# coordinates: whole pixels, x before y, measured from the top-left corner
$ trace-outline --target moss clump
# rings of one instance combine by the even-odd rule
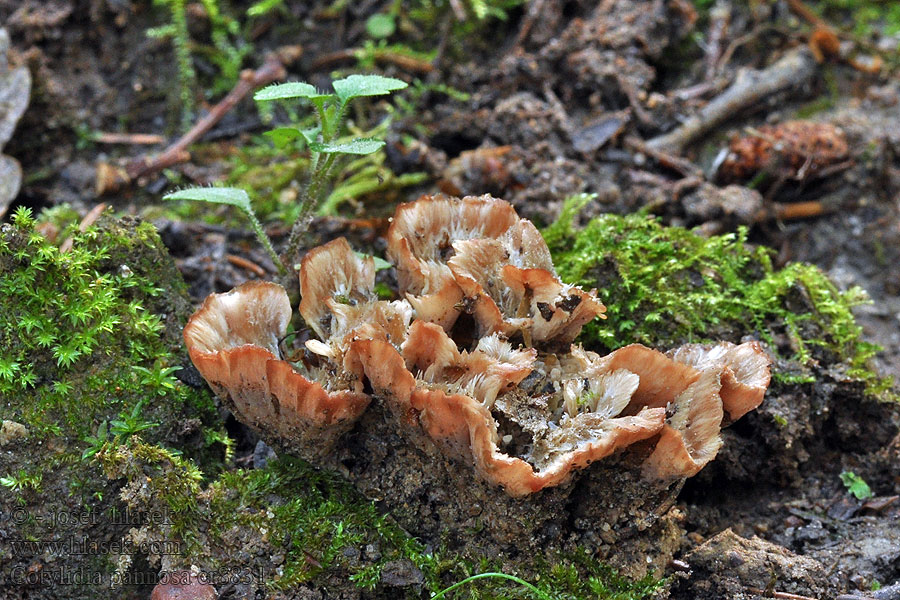
[[[130,533],[136,539],[151,540],[159,547],[181,549],[177,556],[150,556],[151,563],[166,570],[195,565],[204,573],[245,573],[253,575],[236,587],[236,595],[270,594],[295,590],[306,584],[340,595],[361,587],[366,598],[421,598],[424,590],[433,594],[473,574],[511,568],[492,556],[475,562],[433,551],[409,535],[337,475],[317,470],[300,460],[284,457],[269,462],[263,469],[226,471],[204,487],[197,468],[188,461],[134,437],[122,445],[108,445],[97,455],[109,477],[125,479],[122,497],[134,513],[164,515],[169,518],[153,521]],[[559,599],[599,598],[634,599],[649,597],[662,583],[649,577],[633,583],[584,553],[562,556],[551,564],[530,559],[518,567],[548,597]],[[487,579],[469,584],[448,598],[513,599],[536,597],[509,580]],[[386,586],[384,573],[400,566],[409,574],[409,586]]]
[[[813,264],[794,263],[781,270],[773,268],[768,249],[748,246],[745,227],[735,233],[706,238],[679,227],[665,227],[656,219],[645,214],[599,216],[577,232],[573,226],[574,218],[592,196],[582,195],[568,199],[558,221],[543,231],[562,280],[598,289],[601,300],[608,305],[608,320],[589,323],[581,338],[588,344],[613,349],[636,342],[659,347],[724,338],[736,340],[748,335],[763,340],[781,357],[809,367],[816,360],[826,363],[843,362],[849,366],[849,375],[866,382],[873,394],[890,389],[890,380],[880,378],[867,367],[878,347],[861,339],[861,329],[852,315],[853,306],[869,301],[864,291],[857,286],[841,293]],[[809,380],[809,373],[780,371],[775,376],[788,381]]]
[[[145,398],[153,398],[144,409],[148,420],[160,422],[189,403],[195,415],[210,417],[213,407],[210,396],[182,385],[172,375],[182,359],[178,331],[188,304],[182,297],[184,285],[171,265],[161,259],[159,238],[151,225],[137,222],[111,222],[74,235],[72,247],[65,253],[36,230],[30,211],[22,208],[0,232],[0,383],[0,400],[4,418],[20,421],[36,432],[84,438],[94,432],[102,421],[132,410]],[[156,284],[165,280],[169,288],[165,292]]]

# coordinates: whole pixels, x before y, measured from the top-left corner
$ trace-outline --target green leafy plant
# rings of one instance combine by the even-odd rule
[[[171,39],[175,54],[179,78],[179,98],[183,108],[182,117],[182,127],[186,129],[189,125],[195,105],[194,91],[196,87],[197,77],[189,47],[189,35],[186,12],[186,0],[154,0],[155,4],[169,9],[171,20],[168,24],[147,30],[147,36],[153,38],[167,38]]]
[[[23,505],[27,502],[23,494],[28,491],[32,491],[36,493],[40,493],[43,480],[43,472],[28,473],[25,469],[20,469],[15,473],[0,478],[0,484],[11,492],[18,492],[19,494],[17,501]]]
[[[108,423],[105,419],[99,426],[95,435],[85,437],[84,441],[90,445],[82,453],[82,460],[90,459],[103,449],[103,446],[107,443],[109,431],[108,428]]]
[[[342,136],[342,129],[349,106],[355,99],[385,95],[406,88],[407,84],[401,80],[375,75],[351,75],[333,82],[334,93],[326,93],[305,82],[292,82],[273,85],[258,91],[253,98],[261,102],[300,100],[312,104],[317,124],[313,128],[281,127],[267,133],[277,147],[285,147],[294,143],[304,143],[310,152],[309,176],[299,196],[299,208],[288,239],[285,256],[293,257],[298,250],[312,214],[329,196],[330,184],[340,169],[342,158],[369,155],[381,149],[385,143],[382,139],[348,136]],[[165,199],[190,199],[238,206],[247,214],[261,242],[283,275],[287,273],[253,212],[248,195],[241,190],[233,188],[193,188],[166,195]]]
[[[225,14],[219,7],[219,0],[201,0],[209,19],[211,28],[210,34],[213,47],[206,49],[200,48],[211,62],[218,67],[219,73],[214,82],[211,92],[215,93],[227,91],[239,79],[241,67],[245,58],[252,50],[252,46],[243,38],[239,21]]]
[[[166,395],[171,390],[176,390],[177,380],[171,375],[182,368],[178,366],[162,367],[156,364],[153,369],[137,365],[131,368],[140,375],[139,384],[148,386],[152,389],[156,389],[158,394],[162,396]]]
[[[873,493],[867,483],[863,478],[851,471],[844,471],[840,473],[840,478],[842,482],[847,489],[847,491],[859,500],[864,500],[872,497]]]
[[[134,406],[130,412],[120,412],[118,419],[110,421],[109,433],[120,438],[127,438],[143,431],[159,425],[160,423],[144,420],[141,413],[144,403],[143,399]]]
[[[243,38],[238,21],[224,14],[219,5],[219,0],[200,0],[210,24],[210,34],[212,45],[202,45],[191,40],[188,26],[186,10],[186,0],[154,0],[154,4],[167,8],[170,15],[170,23],[146,30],[148,37],[160,39],[170,39],[174,49],[179,79],[179,98],[182,108],[182,128],[188,129],[196,106],[195,97],[198,86],[197,72],[194,67],[192,53],[201,54],[218,68],[218,73],[213,83],[211,91],[217,93],[227,90],[237,81],[244,58],[248,55],[252,48]]]
[[[257,101],[295,100],[308,101],[313,105],[318,124],[313,129],[283,128],[277,130],[282,137],[304,138],[311,152],[311,163],[309,180],[301,195],[299,215],[291,230],[287,245],[286,254],[291,257],[296,253],[312,212],[325,198],[328,190],[326,184],[336,168],[339,157],[347,155],[364,155],[373,153],[382,148],[385,142],[379,139],[363,138],[339,139],[343,123],[350,103],[357,98],[387,95],[394,91],[406,88],[407,84],[401,80],[375,75],[351,75],[333,82],[334,93],[322,93],[309,83],[295,82],[273,85],[258,91],[254,97]]]

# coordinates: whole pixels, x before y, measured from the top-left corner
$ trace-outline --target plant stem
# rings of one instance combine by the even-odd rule
[[[291,261],[299,249],[304,234],[308,229],[312,214],[321,202],[322,189],[327,175],[336,158],[336,154],[327,154],[324,161],[320,160],[316,162],[316,167],[309,181],[302,194],[300,205],[300,211],[291,229],[284,255]]]
[[[533,585],[518,577],[498,572],[489,572],[470,576],[448,587],[431,597],[431,600],[437,600],[443,597],[448,593],[468,583],[478,579],[487,578],[499,578],[511,580],[525,587],[534,593],[543,600],[552,600],[551,597]]]
[[[280,275],[284,276],[288,275],[288,271],[275,250],[268,236],[265,232],[260,222],[254,213],[251,211],[247,213],[252,226],[260,242],[273,261]]]

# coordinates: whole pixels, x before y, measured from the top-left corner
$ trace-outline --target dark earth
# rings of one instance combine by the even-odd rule
[[[239,66],[259,69],[267,53],[278,52],[290,80],[304,80],[328,90],[333,72],[376,72],[410,81],[419,78],[411,109],[396,111],[386,135],[386,163],[395,174],[425,172],[424,183],[360,197],[337,215],[315,219],[307,247],[344,235],[357,249],[383,255],[386,221],[397,202],[440,191],[458,196],[489,193],[512,202],[519,214],[545,226],[554,221],[566,197],[585,192],[597,195],[581,216],[647,210],[668,224],[698,228],[707,235],[749,226],[751,242],[775,248],[775,262],[808,261],[822,268],[840,290],[860,285],[873,301],[855,309],[866,339],[881,346],[870,368],[900,378],[900,38],[877,28],[860,33],[851,10],[828,12],[831,2],[808,3],[831,21],[810,22],[796,2],[691,2],[687,0],[511,1],[504,18],[479,24],[468,2],[285,2],[261,17],[246,18],[244,2],[220,2],[222,11],[237,18],[251,48]],[[667,548],[616,547],[616,538],[589,540],[587,527],[570,544],[587,547],[629,575],[668,575],[660,598],[900,598],[900,412],[895,401],[873,398],[837,364],[819,364],[813,383],[774,387],[758,410],[723,432],[725,444],[717,459],[685,485],[663,520],[667,531],[652,540]],[[1,152],[21,164],[23,182],[4,219],[21,205],[37,210],[69,204],[82,217],[102,201],[119,214],[151,220],[187,285],[192,305],[250,279],[275,279],[274,267],[243,222],[181,217],[160,199],[171,188],[220,182],[230,173],[228,159],[270,127],[246,98],[205,135],[188,160],[98,197],[98,164],[124,165],[131,158],[156,154],[183,132],[178,70],[170,40],[148,37],[147,30],[169,22],[167,2],[120,0],[0,0],[0,24],[10,35],[9,62],[31,72],[30,104]],[[430,61],[375,57],[374,66],[360,65],[347,51],[370,41],[367,18],[394,10],[400,26],[390,41],[437,51]],[[277,598],[389,598],[416,588],[417,574],[398,562],[381,575],[401,582],[369,592],[336,580],[278,593]],[[715,157],[745,135],[778,147],[763,161],[721,172]],[[661,136],[678,130],[749,76],[754,84],[699,133],[674,142]],[[231,85],[213,93],[218,66],[203,52],[194,52],[197,108],[190,121],[204,115]],[[437,518],[421,510],[421,533],[399,518],[409,534],[438,538],[440,519],[466,518],[443,490],[430,501],[447,513]],[[237,461],[250,465],[266,451],[251,432],[232,419],[226,425],[237,442]],[[186,3],[190,36],[211,48],[211,18],[203,3]],[[796,119],[810,120],[812,141],[796,143],[773,127]],[[157,145],[106,143],[95,132],[162,135]],[[850,495],[838,476],[851,470],[866,481],[875,495],[862,501]],[[16,590],[0,582],[0,598],[66,598],[60,590]],[[786,58],[796,61],[785,83],[756,98]],[[423,5],[441,6],[440,19],[413,21],[402,16]],[[287,237],[284,224],[273,218],[265,224],[276,245]],[[830,27],[839,32],[836,49],[822,41]],[[187,384],[204,385],[188,368],[179,375]],[[393,473],[381,473],[377,485],[391,485]],[[189,311],[182,305],[169,309],[183,318]],[[8,535],[0,519],[0,547]]]

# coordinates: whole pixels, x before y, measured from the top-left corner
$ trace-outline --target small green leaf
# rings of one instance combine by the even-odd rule
[[[312,151],[323,153],[364,155],[374,153],[386,144],[383,140],[359,138],[345,143],[324,143],[316,141],[310,141],[309,146]]]
[[[283,149],[298,138],[303,137],[303,135],[299,129],[292,127],[281,127],[266,132],[262,134],[271,139],[276,148]]]
[[[316,126],[312,128],[304,130],[299,130],[301,134],[304,138],[308,144],[316,141],[318,136],[321,131],[321,127]]]
[[[191,200],[230,205],[238,207],[248,213],[252,213],[252,210],[248,194],[243,189],[233,188],[210,187],[208,188],[192,188],[178,191],[165,195],[163,199],[170,200]]]
[[[840,479],[847,489],[849,493],[856,497],[859,500],[864,500],[874,496],[869,486],[863,478],[851,471],[845,471],[840,474]]]
[[[385,95],[397,90],[405,89],[409,85],[401,80],[377,75],[360,75],[356,74],[333,82],[333,86],[342,104],[353,98],[367,96]]]
[[[387,261],[377,256],[367,254],[360,252],[354,252],[359,258],[364,259],[371,257],[373,259],[376,272],[385,269],[391,268],[393,265]]]
[[[366,22],[366,30],[370,37],[378,39],[390,37],[396,31],[396,23],[393,15],[380,13],[376,13],[369,17]]]
[[[289,82],[285,83],[268,86],[258,91],[254,95],[254,100],[259,101],[266,101],[290,99],[303,98],[311,100],[319,100],[333,98],[334,94],[327,94],[319,92],[315,87],[310,84],[303,82]]]

